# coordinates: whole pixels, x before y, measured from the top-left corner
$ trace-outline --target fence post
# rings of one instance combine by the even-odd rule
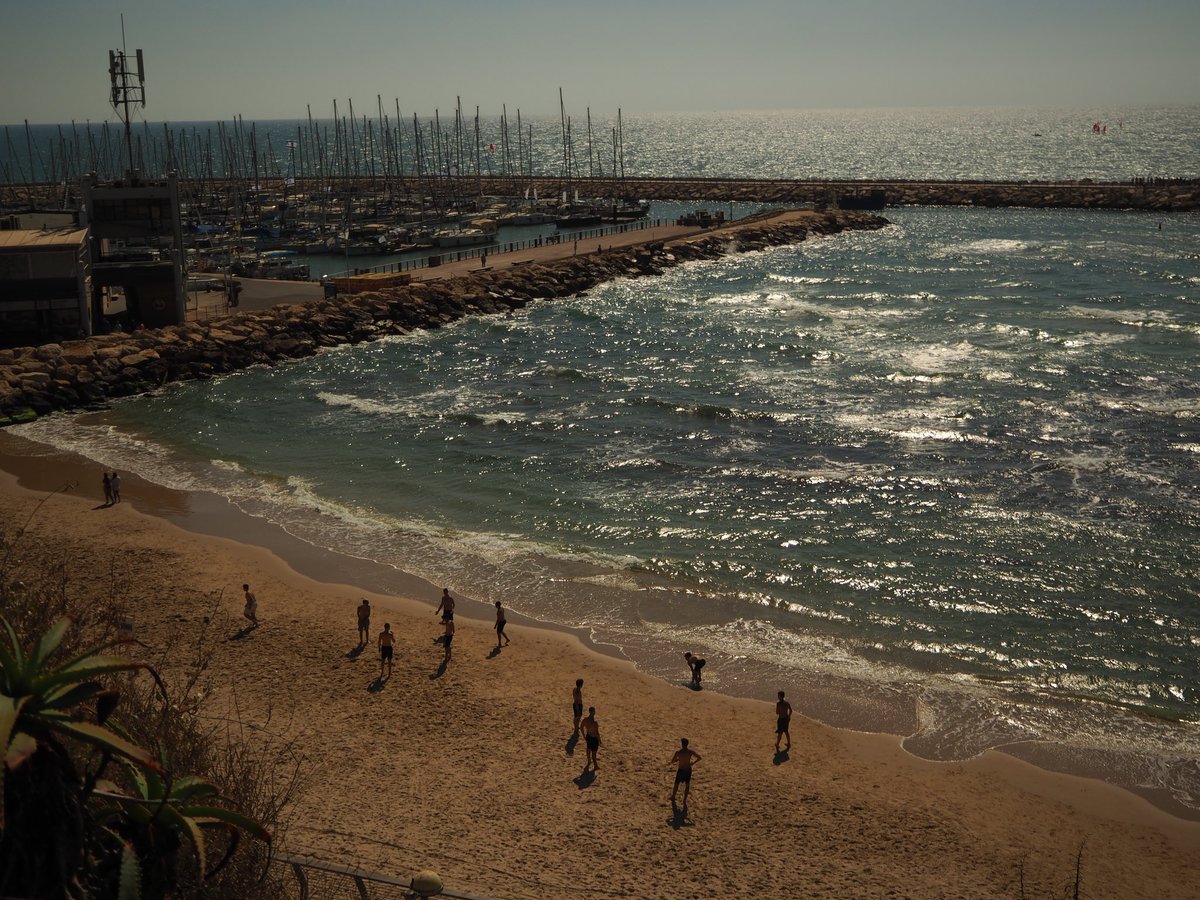
[[[297,863],[293,863],[292,868],[298,883],[300,891],[300,900],[308,900],[309,893],[307,879],[302,867]]]

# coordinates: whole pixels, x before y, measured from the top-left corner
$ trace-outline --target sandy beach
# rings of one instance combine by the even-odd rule
[[[123,503],[103,507],[100,466],[0,434],[0,507],[6,535],[33,516],[24,539],[61,549],[72,561],[76,591],[101,590],[112,578],[128,593],[137,637],[151,646],[215,629],[216,650],[206,677],[205,716],[238,716],[250,742],[297,742],[308,774],[281,849],[405,878],[421,868],[435,868],[450,888],[489,897],[629,896],[644,897],[1019,897],[1059,897],[1075,879],[1075,856],[1082,844],[1084,897],[1192,898],[1200,894],[1200,823],[1179,820],[1139,797],[1099,781],[1055,774],[991,751],[966,763],[931,763],[905,754],[896,738],[836,730],[796,716],[789,755],[775,756],[773,695],[750,701],[685,688],[682,658],[679,683],[665,683],[588,647],[578,636],[509,616],[510,645],[495,653],[495,634],[484,606],[461,604],[452,660],[443,670],[436,587],[410,578],[396,594],[364,590],[370,564],[320,553],[249,519],[217,499],[169,492],[123,472]],[[572,740],[571,689],[583,677],[584,706],[595,706],[602,739],[596,773],[584,775],[584,747]],[[354,610],[365,595],[373,606],[372,637],[388,621],[398,638],[394,674],[383,682],[374,645],[359,649]],[[671,809],[672,757],[682,736],[701,754],[687,811]],[[258,598],[259,628],[243,630],[241,583],[248,582]],[[76,488],[46,496],[74,480]]]

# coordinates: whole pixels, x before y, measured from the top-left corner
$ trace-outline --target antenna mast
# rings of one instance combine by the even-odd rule
[[[122,37],[122,49],[109,51],[110,97],[111,104],[124,125],[126,143],[128,158],[128,173],[131,177],[134,172],[133,151],[131,131],[131,107],[145,106],[144,71],[143,54],[141,48],[135,51],[136,57],[130,58],[125,49],[124,19],[121,15]]]

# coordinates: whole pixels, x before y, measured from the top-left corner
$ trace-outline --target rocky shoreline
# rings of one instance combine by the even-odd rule
[[[190,322],[161,329],[105,335],[55,344],[0,350],[0,427],[54,412],[101,406],[109,400],[154,390],[170,382],[210,378],[253,366],[306,357],[326,347],[364,342],[446,324],[469,315],[506,313],[534,301],[567,298],[614,279],[655,276],[679,264],[801,242],[810,234],[831,234],[846,230],[875,230],[889,224],[883,217],[846,210],[804,214],[782,222],[765,216],[681,241],[635,245],[544,264],[524,263],[513,267],[299,305],[283,305],[259,312],[247,312],[205,322]]]

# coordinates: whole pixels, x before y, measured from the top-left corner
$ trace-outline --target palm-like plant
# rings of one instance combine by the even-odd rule
[[[66,617],[55,622],[27,654],[10,622],[0,616],[7,643],[0,640],[0,858],[0,896],[47,896],[86,892],[88,880],[112,878],[124,887],[139,883],[144,869],[156,895],[168,891],[175,873],[175,851],[185,840],[196,850],[202,875],[211,875],[230,859],[242,831],[268,841],[269,836],[259,823],[213,803],[219,793],[214,785],[194,777],[171,779],[156,756],[133,742],[108,720],[120,698],[102,679],[115,674],[147,671],[162,690],[162,682],[149,664],[104,652],[128,641],[119,640],[99,645],[58,664],[54,659],[71,624]],[[230,835],[224,856],[214,869],[207,870],[203,832],[217,827]],[[114,757],[126,763],[134,793],[124,793],[100,777]],[[68,748],[81,743],[92,751],[82,775]],[[81,705],[95,701],[93,722],[80,713]]]
[[[82,873],[88,860],[90,832],[86,807],[89,784],[113,756],[124,757],[151,771],[159,766],[152,755],[103,725],[115,704],[115,697],[100,678],[115,673],[150,669],[143,663],[103,653],[119,641],[95,647],[60,664],[53,661],[71,623],[63,617],[53,624],[27,654],[8,619],[0,617],[7,641],[0,641],[0,750],[3,754],[3,776],[0,780],[0,859],[7,860],[0,874],[0,894],[44,895],[50,891],[58,892]],[[100,752],[96,770],[81,777],[67,746],[78,741]],[[96,699],[95,721],[86,721],[78,712],[80,705]]]
[[[94,795],[104,804],[98,812],[98,820],[125,841],[140,861],[146,888],[150,896],[157,896],[176,881],[176,852],[186,841],[195,852],[201,877],[210,878],[222,869],[236,850],[243,832],[269,843],[271,836],[261,824],[248,817],[215,804],[219,797],[217,786],[195,775],[175,779],[127,762],[133,793],[125,793],[109,782],[98,782]],[[226,839],[224,854],[214,866],[208,867],[205,833],[211,830],[221,831]]]

